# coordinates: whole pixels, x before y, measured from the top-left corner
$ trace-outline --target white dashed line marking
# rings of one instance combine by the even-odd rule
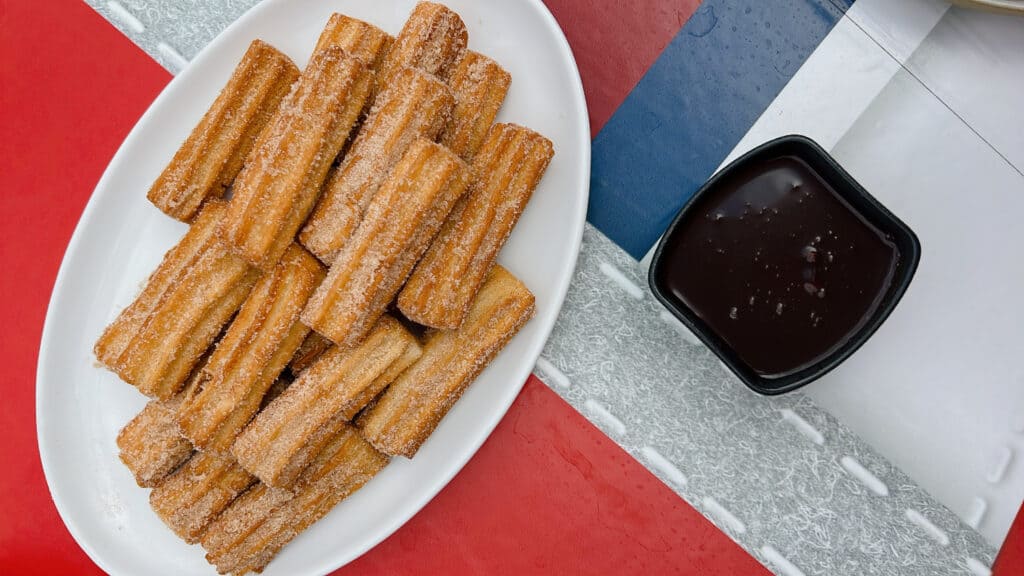
[[[184,69],[190,62],[182,56],[179,52],[169,45],[161,41],[157,46],[157,50],[174,65],[176,66],[179,71]]]
[[[805,576],[805,573],[798,568],[773,547],[769,545],[766,545],[761,547],[761,551],[767,561],[783,576]]]
[[[681,487],[687,485],[687,478],[675,465],[656,450],[649,446],[644,446],[641,450],[642,456],[651,466],[671,483]]]
[[[855,459],[849,456],[845,456],[840,459],[841,466],[851,475],[859,481],[871,491],[880,496],[889,496],[889,491],[885,483],[867,469]]]
[[[905,517],[920,528],[930,537],[942,546],[948,546],[950,542],[948,534],[943,530],[934,524],[917,511],[912,509],[905,510]]]
[[[623,435],[626,431],[626,427],[624,423],[615,416],[606,408],[595,400],[589,399],[585,401],[584,408],[589,413],[609,430],[617,435]]]
[[[599,267],[600,271],[611,280],[632,297],[637,300],[642,300],[644,296],[644,292],[638,285],[633,282],[622,272],[617,268],[611,264],[606,262],[602,262]]]
[[[708,513],[712,515],[719,523],[731,531],[736,534],[743,534],[747,531],[744,523],[716,500],[712,497],[705,497],[702,502]]]
[[[145,27],[142,22],[118,2],[112,0],[106,3],[108,9],[114,17],[135,33],[140,34],[145,31]]]
[[[818,445],[824,445],[824,436],[820,431],[789,408],[780,410],[783,420],[787,422],[791,425],[800,433]]]
[[[544,375],[547,382],[563,389],[567,389],[571,387],[571,383],[568,377],[562,371],[557,368],[547,359],[542,356],[537,359],[536,366]]]

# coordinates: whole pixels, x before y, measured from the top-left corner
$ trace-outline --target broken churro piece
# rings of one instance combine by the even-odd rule
[[[393,42],[393,38],[381,29],[369,23],[338,13],[333,13],[320,36],[314,49],[314,54],[333,46],[341,47],[347,54],[360,60],[370,69],[377,69],[383,61]]]
[[[153,487],[187,460],[193,452],[193,445],[178,432],[176,413],[183,394],[179,394],[167,400],[150,400],[141,412],[132,419],[119,433],[116,441],[120,451],[119,458],[132,473],[139,487]]]
[[[235,179],[260,132],[272,116],[298,76],[299,70],[286,55],[261,40],[253,40],[226,85],[150,189],[147,196],[150,201],[168,215],[182,221],[191,221],[202,202],[211,197],[219,198]]]
[[[392,300],[457,200],[466,189],[470,175],[465,163],[445,148],[421,138],[410,147],[373,199],[362,223],[333,264],[325,280],[317,289],[302,314],[302,321],[341,347],[353,346],[362,341]]]
[[[521,327],[534,315],[535,297],[517,278],[500,266],[495,265],[475,298],[465,322],[456,330],[432,332],[428,335],[421,358],[393,382],[372,407],[363,413],[357,421],[363,437],[385,454],[412,457],[464,391]]]
[[[404,69],[395,78],[388,89],[378,96],[370,113],[341,164],[329,177],[319,203],[300,234],[299,241],[323,262],[330,265],[355,231],[374,196],[390,171],[417,138],[435,139],[447,122],[454,100],[448,88],[434,77],[413,69]]]
[[[361,345],[354,348],[330,348],[285,391],[253,420],[235,442],[232,451],[240,464],[268,485],[287,489],[322,448],[323,444],[335,435],[345,423],[420,356],[420,348],[414,337],[392,318],[384,316]]]
[[[106,329],[93,349],[99,361],[145,394],[162,399],[169,398],[179,391],[200,358],[246,297],[259,275],[258,271],[230,252],[217,238],[218,223],[227,209],[223,201],[211,199],[200,212],[182,240],[167,253],[139,296]]]
[[[220,457],[210,453],[196,452],[188,461],[154,488],[150,495],[150,505],[160,518],[180,537],[190,544],[198,542],[210,521],[223,511],[237,496],[257,480],[230,458]]]
[[[460,325],[477,291],[524,209],[553,155],[551,141],[528,129],[510,124],[496,124],[492,128],[472,167],[473,179],[470,189],[454,208],[427,252],[407,281],[398,298],[398,306],[404,316],[417,323],[440,329],[453,329]]]
[[[273,488],[260,483],[241,495],[209,525],[202,538],[202,545],[207,551],[207,559],[220,573],[244,574],[248,572],[260,572],[284,546],[305,529],[323,517],[341,501],[360,488],[386,465],[387,457],[376,451],[350,427],[345,427],[329,442],[299,478],[292,492]]]
[[[440,141],[469,163],[481,146],[507,94],[511,81],[511,75],[493,60],[474,51],[466,51],[448,80],[448,84],[454,94],[456,103],[448,124],[443,133]]]
[[[324,277],[325,271],[320,263],[298,245],[292,244],[277,266],[266,273],[255,286],[201,372],[195,389],[184,399],[178,415],[181,431],[198,449],[226,455],[236,436],[256,413],[265,395],[310,331],[299,320],[299,315],[310,295]]]
[[[234,192],[222,225],[222,232],[232,249],[253,265],[263,269],[271,269],[284,253],[315,204],[327,172],[355,124],[369,96],[373,82],[373,73],[358,59],[346,55],[342,47],[332,46],[315,54],[298,81],[258,140],[234,186]]]
[[[393,44],[380,70],[379,81],[384,87],[390,85],[391,79],[401,68],[416,68],[445,80],[464,51],[468,42],[468,33],[464,23],[457,13],[440,4],[429,2],[421,2],[416,5]]]

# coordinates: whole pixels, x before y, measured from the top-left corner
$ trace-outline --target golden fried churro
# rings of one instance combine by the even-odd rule
[[[448,81],[456,101],[450,120],[439,141],[465,160],[470,162],[482,144],[507,94],[511,81],[511,75],[493,60],[473,51],[466,51],[457,64]]]
[[[476,296],[465,321],[457,330],[432,332],[428,336],[421,358],[393,382],[372,407],[361,415],[357,422],[363,436],[379,450],[387,454],[411,457],[469,385],[534,313],[535,297],[517,278],[500,266],[495,265]]]
[[[165,213],[179,220],[191,221],[203,201],[210,197],[221,197],[225,189],[230,186],[239,172],[259,133],[267,123],[299,75],[299,71],[288,57],[263,41],[254,40],[219,95],[148,192],[147,198]]]
[[[263,269],[272,268],[284,253],[315,204],[328,170],[356,122],[371,91],[373,75],[360,60],[346,55],[341,47],[331,46],[313,56],[300,78],[258,140],[234,186],[234,193],[222,226],[222,232],[232,248],[248,262]]]
[[[383,313],[440,227],[455,202],[465,191],[469,180],[469,172],[464,162],[445,148],[435,143],[420,138],[401,159],[373,199],[359,228],[332,265],[327,277],[311,298],[301,316],[304,323],[340,346],[354,346],[363,339]]]
[[[295,353],[289,365],[289,369],[292,375],[297,376],[319,358],[321,354],[327,350],[332,345],[330,341],[325,338],[314,331],[310,331],[306,338]]]
[[[393,38],[381,29],[366,22],[338,13],[334,13],[329,20],[321,34],[314,49],[314,54],[333,46],[341,47],[349,55],[359,59],[370,69],[377,69],[383,61],[393,42]]]
[[[298,319],[306,301],[325,276],[325,270],[317,260],[296,244],[292,244],[274,269],[267,272],[255,286],[202,370],[196,387],[184,400],[178,414],[181,431],[198,449],[226,455],[236,436],[256,413],[265,395],[310,331]]]
[[[378,96],[370,113],[339,167],[329,177],[321,199],[299,237],[300,242],[323,262],[331,264],[340,250],[351,237],[364,215],[366,209],[389,172],[417,138],[435,139],[447,122],[454,100],[448,88],[433,76],[411,69],[404,69],[396,76],[388,89]]]
[[[420,356],[420,348],[415,338],[394,319],[384,315],[364,342],[356,348],[330,348],[278,398],[267,406],[238,437],[231,451],[240,464],[270,486],[289,488],[326,442],[335,435],[345,423]]]
[[[200,212],[182,240],[166,254],[162,263],[150,277],[143,291],[106,329],[94,347],[97,360],[147,395],[165,399],[178,392],[201,356],[244,300],[260,273],[229,251],[217,239],[218,222],[227,209],[223,201],[210,200]]]
[[[230,458],[220,457],[210,453],[196,452],[188,461],[156,486],[150,495],[150,504],[159,517],[180,537],[190,544],[198,542],[209,522],[224,510],[237,496],[257,480]]]
[[[440,4],[429,2],[420,2],[413,10],[387,55],[380,71],[379,80],[382,85],[389,86],[392,76],[405,67],[417,68],[446,80],[452,67],[466,48],[468,35],[465,25],[457,13]]]
[[[239,497],[210,524],[202,538],[208,561],[216,566],[220,573],[244,574],[248,572],[260,572],[281,549],[297,535],[324,516],[342,500],[360,488],[386,465],[388,459],[359,437],[351,427],[345,426],[325,447],[298,479],[292,492],[272,488],[260,483]]]
[[[398,298],[398,306],[404,316],[417,323],[436,328],[452,329],[459,326],[485,276],[508,237],[541,178],[553,154],[551,141],[528,129],[510,124],[495,124],[472,165],[473,179],[470,190],[454,208],[433,243],[408,280]]]
[[[176,416],[182,393],[167,400],[151,400],[119,433],[116,441],[120,451],[119,458],[132,473],[139,487],[153,487],[189,458],[193,451],[193,445],[179,433]]]

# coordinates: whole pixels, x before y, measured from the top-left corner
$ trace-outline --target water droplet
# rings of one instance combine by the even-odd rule
[[[825,298],[825,290],[824,288],[820,288],[817,292],[817,296],[820,300]]]
[[[751,296],[748,302],[750,306],[753,306],[755,302],[755,297],[753,296]]]
[[[783,303],[779,302],[776,307],[776,314],[778,315],[782,315],[784,307]]]
[[[813,283],[809,282],[805,282],[803,285],[804,290],[809,294],[816,294],[816,293],[818,289],[817,288]]]
[[[724,212],[719,211],[718,212],[717,211],[712,219],[716,222],[721,221],[725,216]]]
[[[811,263],[816,262],[817,258],[817,253],[818,251],[816,247],[812,245],[807,245],[801,249],[801,255],[806,262]]]
[[[738,318],[738,312],[737,307],[732,307],[729,312],[729,317],[734,320]]]

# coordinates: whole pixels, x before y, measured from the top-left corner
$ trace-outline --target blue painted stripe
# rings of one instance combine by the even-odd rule
[[[593,141],[591,196],[588,220],[637,259],[643,256],[667,227],[675,213],[719,165],[840,18],[852,0],[705,0]]]

